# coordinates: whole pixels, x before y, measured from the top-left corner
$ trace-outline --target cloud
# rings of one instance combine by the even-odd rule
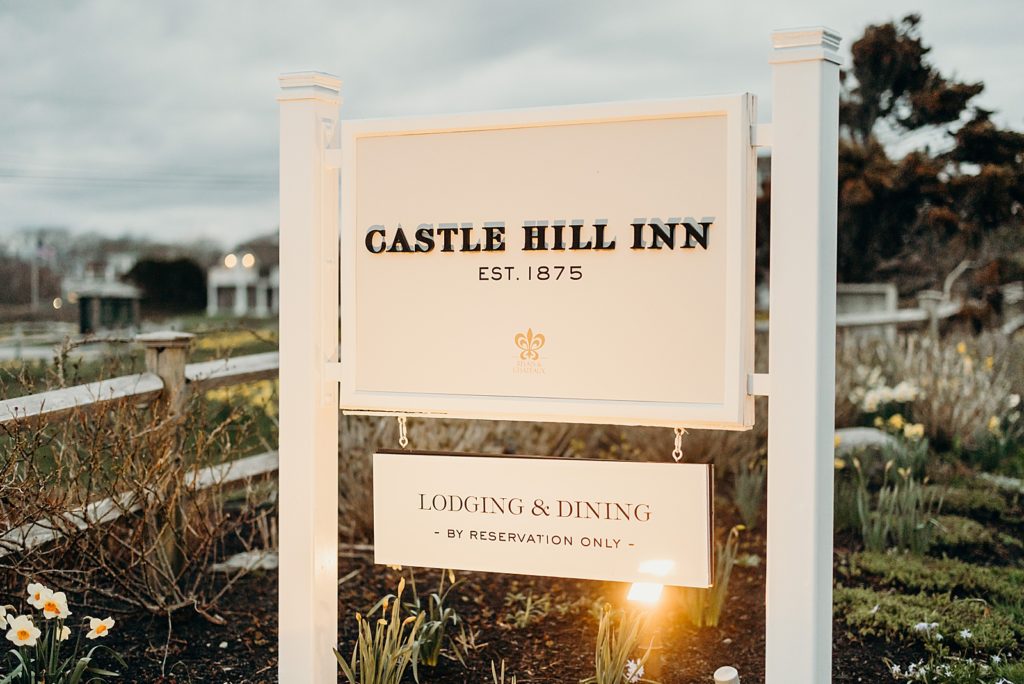
[[[983,79],[988,87],[980,103],[1002,111],[1000,121],[1024,125],[1024,86],[1015,72],[1020,52],[1010,17],[1017,15],[1016,0],[977,3],[861,1],[824,8],[820,2],[569,1],[476,2],[472,0],[405,2],[214,2],[194,0],[136,3],[87,0],[74,3],[11,1],[0,5],[0,156],[0,231],[31,225],[54,224],[115,234],[134,232],[165,240],[212,237],[229,244],[276,226],[277,73],[316,68],[343,78],[343,117],[389,116],[743,91],[760,94],[763,120],[770,110],[769,36],[771,28],[824,23],[853,40],[868,23],[896,18],[917,8],[924,14],[923,33],[939,66],[967,80]]]

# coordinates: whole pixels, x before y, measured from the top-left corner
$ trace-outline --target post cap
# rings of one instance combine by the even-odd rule
[[[714,682],[717,684],[739,684],[739,677],[736,668],[729,666],[724,666],[717,669],[714,674]]]
[[[840,65],[842,61],[838,53],[841,42],[841,35],[835,30],[823,26],[777,30],[772,33],[772,44],[773,50],[772,63],[780,63],[815,60],[825,60]]]
[[[187,347],[196,336],[191,333],[169,330],[167,331],[158,331],[136,335],[134,340],[148,347],[158,347],[162,348],[173,347]]]
[[[339,96],[341,85],[341,80],[333,75],[316,71],[283,73],[278,78],[282,93],[278,98],[279,101],[316,99],[334,103],[339,101]]]

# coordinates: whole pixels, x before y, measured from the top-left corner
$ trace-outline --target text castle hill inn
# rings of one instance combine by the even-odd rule
[[[408,231],[399,224],[392,231],[381,224],[373,224],[367,231],[364,243],[369,253],[429,253],[436,249],[443,253],[466,252],[506,252],[506,227],[504,221],[486,221],[479,232],[472,222],[446,223],[420,223],[414,231]],[[595,219],[588,228],[583,218],[570,220],[528,220],[522,224],[522,251],[615,250],[618,239],[607,235],[608,223],[607,219]],[[709,230],[715,221],[715,217],[704,217],[699,220],[689,217],[671,217],[663,221],[659,218],[637,218],[630,222],[631,250],[681,249],[708,248]]]

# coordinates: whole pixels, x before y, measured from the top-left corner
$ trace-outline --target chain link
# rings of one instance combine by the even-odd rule
[[[676,463],[681,461],[683,455],[681,447],[683,434],[684,435],[688,433],[684,428],[676,427],[674,430],[674,448],[672,452],[672,456]]]
[[[407,431],[406,416],[402,415],[398,416],[399,438],[399,446],[404,449],[408,447],[409,441],[407,435]]]

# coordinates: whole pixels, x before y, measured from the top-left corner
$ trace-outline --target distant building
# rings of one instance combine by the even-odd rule
[[[72,304],[77,303],[79,311],[79,330],[83,334],[112,330],[139,329],[141,292],[132,285],[120,282],[97,281],[85,282],[75,285],[75,289],[67,292],[68,301]]]
[[[224,256],[220,263],[210,268],[207,273],[207,316],[222,315],[260,317],[276,316],[279,308],[279,289],[278,246],[276,236],[246,243]]]

